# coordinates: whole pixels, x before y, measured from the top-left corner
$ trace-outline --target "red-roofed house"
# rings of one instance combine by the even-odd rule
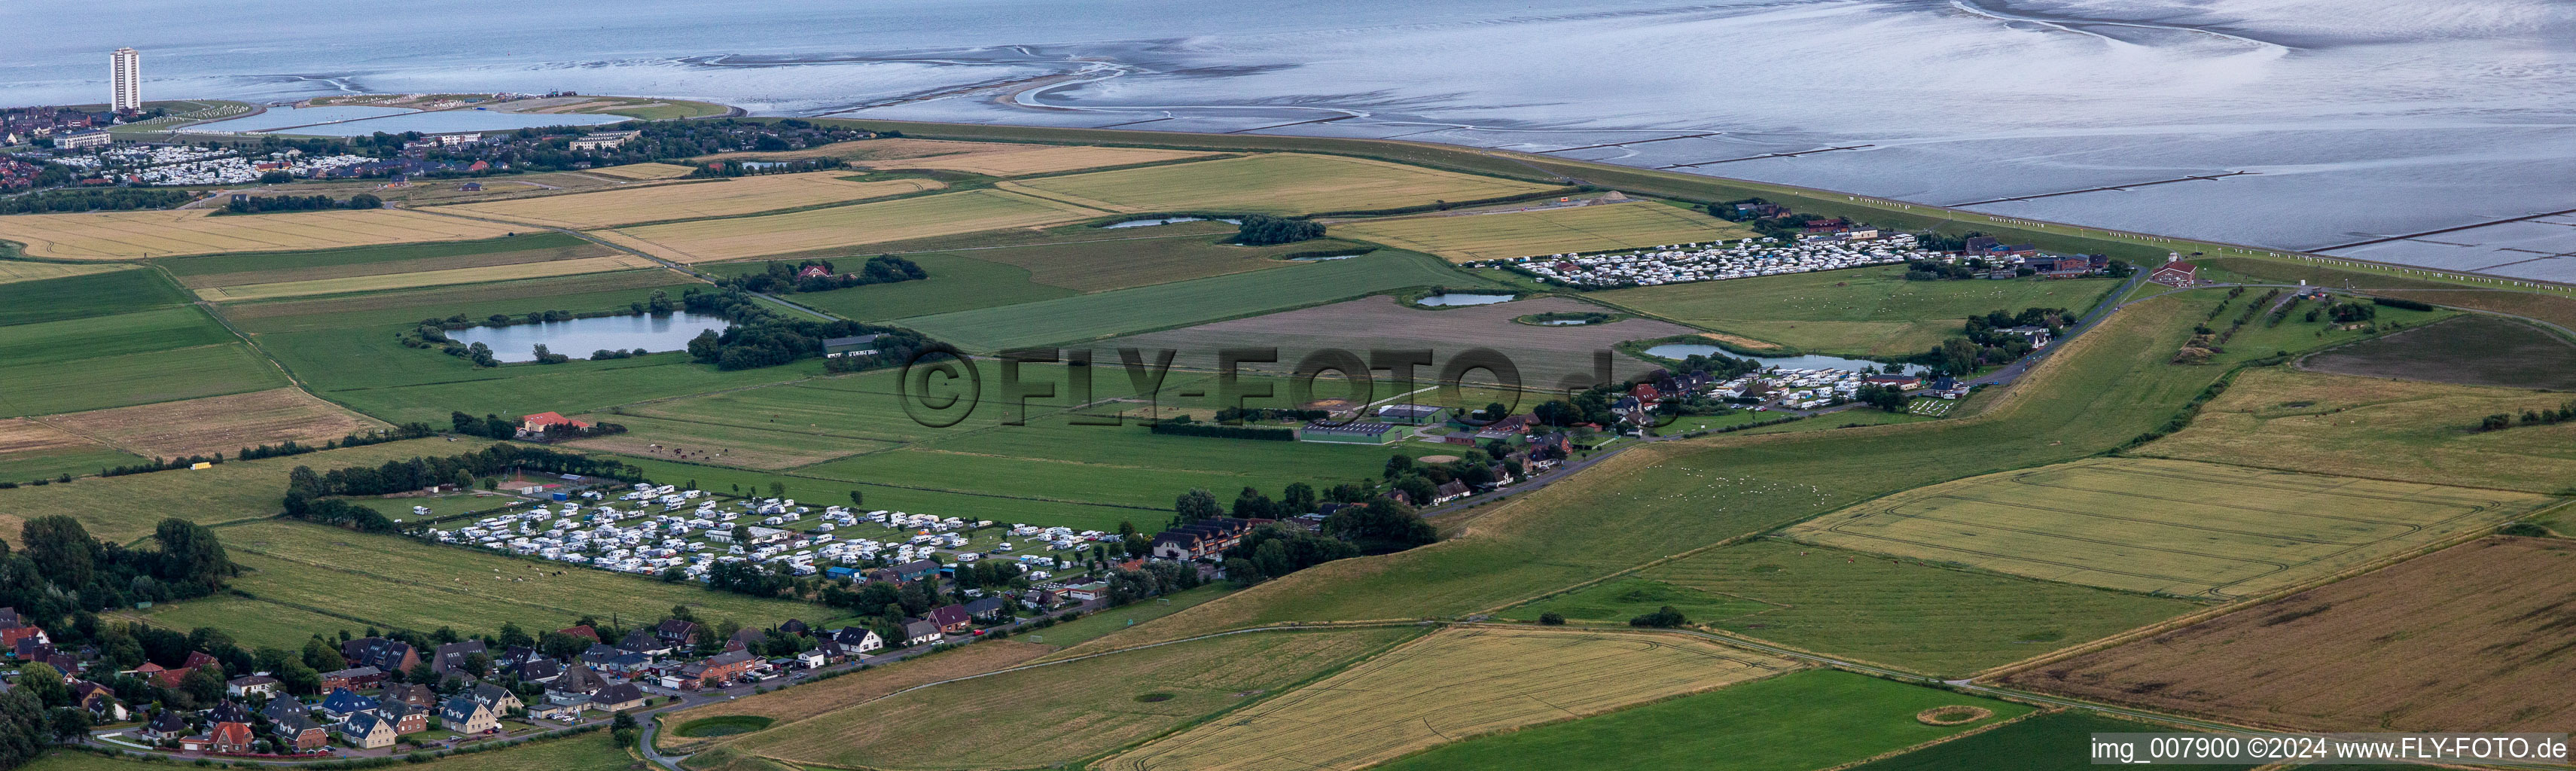
[[[255,735],[248,724],[236,722],[222,722],[214,725],[206,736],[182,738],[180,746],[183,750],[233,754],[243,754],[251,752]]]
[[[2178,288],[2190,287],[2196,283],[2196,265],[2191,263],[2171,262],[2162,266],[2148,276],[2147,281]]]
[[[592,424],[564,417],[554,411],[523,416],[522,432],[541,433],[557,426],[566,426],[577,429],[589,429]]]
[[[594,629],[587,625],[580,625],[557,630],[557,632],[568,635],[589,640],[594,643],[602,642]]]
[[[13,628],[0,629],[0,646],[15,650],[19,646],[22,640],[34,640],[38,645],[50,644],[50,640],[44,631],[40,628],[32,626],[21,626]]]

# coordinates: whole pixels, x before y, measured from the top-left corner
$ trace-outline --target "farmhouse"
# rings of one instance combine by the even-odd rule
[[[1237,544],[1258,525],[1272,520],[1230,518],[1212,518],[1158,533],[1149,543],[1150,554],[1157,559],[1185,561],[1214,557]]]
[[[551,411],[524,416],[520,431],[525,434],[540,434],[560,426],[578,430],[592,428],[591,424],[565,417],[555,412]]]
[[[2156,270],[2147,277],[2147,281],[2177,288],[2186,288],[2197,284],[2197,266],[2191,263],[2169,262]]]

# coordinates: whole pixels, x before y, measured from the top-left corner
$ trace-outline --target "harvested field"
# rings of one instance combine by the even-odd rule
[[[2576,391],[2576,343],[2523,322],[2487,316],[2467,315],[2309,355],[2298,362],[2301,368],[2340,374],[2515,388]]]
[[[1601,204],[1527,211],[1360,220],[1332,224],[1334,233],[1437,255],[1458,262],[1657,246],[1749,237],[1752,231],[1706,214],[1650,201],[1619,204]]]
[[[804,173],[760,175],[673,184],[609,189],[447,206],[440,209],[548,227],[587,229],[645,222],[734,216],[884,197],[941,188],[945,184],[929,179],[902,179],[867,182],[849,181],[850,171],[840,170]]]
[[[602,257],[622,254],[605,246],[562,233],[544,232],[497,240],[390,245],[323,251],[226,255],[165,260],[159,263],[181,286],[193,289],[214,287],[308,281]]]
[[[123,465],[140,460],[134,456],[38,422],[22,418],[0,419],[0,481],[23,482],[38,478],[50,478],[65,473],[79,475],[93,473],[103,466]]]
[[[1421,167],[1340,156],[1276,153],[1245,157],[999,183],[1001,187],[1087,207],[1124,212],[1207,211],[1287,214],[1379,210],[1430,204],[1439,200],[1468,201],[1556,190],[1548,185],[1434,170]]]
[[[1502,732],[1533,724],[1612,711],[1633,704],[1710,689],[1797,668],[1793,662],[1671,635],[1520,629],[1449,629],[1432,634],[1317,683],[1102,762],[1100,767],[1125,771],[1168,769],[1255,771],[1303,769],[1357,769],[1462,738]]]
[[[1007,639],[981,642],[937,655],[874,668],[800,686],[656,716],[665,725],[675,725],[703,718],[738,715],[771,718],[785,724],[877,700],[899,691],[929,683],[989,672],[1032,661],[1054,648]]]
[[[2325,576],[2468,531],[2494,526],[2556,502],[2550,496],[2273,471],[2175,460],[2121,458],[2088,460],[1961,480],[1901,493],[1802,523],[1787,531],[1792,538],[1828,545],[2129,591],[2222,598],[2257,594]]]
[[[930,687],[862,704],[733,740],[735,749],[792,763],[905,771],[924,769],[1018,769],[1074,762],[1219,714],[1259,697],[1333,671],[1420,633],[1416,628],[1393,628],[1248,633],[1121,653]]]
[[[0,457],[28,454],[58,452],[67,450],[98,447],[95,442],[36,421],[24,418],[0,419]]]
[[[0,218],[0,239],[23,243],[28,256],[82,260],[123,260],[223,252],[324,249],[357,245],[492,238],[508,234],[509,226],[400,210],[383,209],[356,211],[323,211],[213,217],[205,210],[25,215]]]
[[[174,457],[190,455],[235,454],[240,448],[291,440],[309,445],[384,426],[293,387],[266,391],[44,417],[44,422],[144,457]]]
[[[1118,339],[1103,347],[1173,348],[1183,352],[1180,364],[1214,368],[1214,351],[1231,347],[1279,347],[1278,363],[1246,363],[1244,367],[1292,372],[1309,352],[1332,349],[1364,352],[1373,348],[1432,349],[1437,363],[1444,365],[1459,353],[1476,348],[1490,348],[1509,358],[1526,388],[1549,389],[1566,376],[1591,374],[1594,356],[1619,342],[1686,334],[1692,330],[1659,320],[1630,318],[1606,324],[1547,326],[1513,323],[1511,319],[1528,314],[1598,312],[1600,307],[1568,298],[1548,297],[1435,311],[1410,308],[1385,295]],[[1641,374],[1653,366],[1625,355],[1615,355],[1614,379]],[[1437,371],[1420,377],[1432,380]]]
[[[130,269],[128,265],[89,263],[46,263],[15,260],[0,260],[0,283],[6,283],[57,278]]]
[[[1067,222],[1097,216],[1100,212],[1072,205],[995,190],[972,190],[945,194],[761,216],[650,225],[604,231],[594,234],[608,240],[680,262],[702,262],[760,257],[976,231]]]
[[[2004,680],[2017,686],[2255,725],[2321,731],[2476,731],[2565,732],[2576,730],[2576,710],[2559,687],[2576,674],[2576,596],[2576,542],[2495,536],[2157,636],[2012,675]]]
[[[2568,402],[2569,394],[2260,368],[2244,372],[2226,392],[2205,406],[2186,429],[2133,450],[2134,454],[2416,482],[2457,484],[2545,493],[2566,493],[2576,478],[2576,423],[2517,427],[2499,431],[2476,430],[2483,416],[2556,408]]]
[[[686,176],[694,171],[693,167],[662,163],[641,163],[588,169],[585,173],[622,179],[643,180],[671,179]]]
[[[1000,177],[1012,177],[1214,156],[1213,152],[1135,148],[1015,144],[898,138],[836,144],[815,150],[847,146],[858,152],[845,155],[861,167],[887,169],[916,168],[955,170]]]
[[[643,257],[620,253],[609,256],[366,276],[203,288],[195,291],[201,298],[217,302],[234,302],[306,296],[370,292],[461,284],[473,284],[630,270],[657,267],[658,263]]]

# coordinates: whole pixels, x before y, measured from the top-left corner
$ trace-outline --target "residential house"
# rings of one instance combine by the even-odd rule
[[[602,688],[588,699],[590,708],[610,712],[617,712],[642,707],[646,697],[639,687],[630,683],[622,683]]]
[[[556,704],[565,705],[580,704],[589,700],[594,693],[604,687],[604,680],[587,664],[576,663],[567,668],[563,674],[547,685],[548,700]]]
[[[2168,262],[2150,274],[2146,280],[2155,283],[2177,288],[2186,288],[2197,284],[2197,264],[2177,262]]]
[[[489,665],[489,650],[485,643],[479,640],[469,640],[441,645],[435,649],[432,660],[432,671],[441,675],[456,674],[474,674],[467,669],[468,658],[475,654],[483,654],[486,658],[486,664]]]
[[[248,723],[253,722],[253,711],[246,703],[227,699],[208,711],[206,717],[209,722],[235,722]]]
[[[122,722],[128,718],[129,712],[115,697],[113,690],[97,683],[81,680],[70,681],[73,690],[75,704],[90,712],[95,722]]]
[[[412,646],[400,641],[379,637],[366,637],[343,642],[340,647],[343,659],[353,666],[372,667],[384,673],[406,673],[420,661],[419,652]]]
[[[524,702],[510,689],[484,682],[473,687],[467,694],[472,698],[487,705],[497,715],[505,716],[514,710],[523,709]]]
[[[559,633],[590,640],[595,643],[603,642],[594,628],[588,625],[581,625],[555,630]]]
[[[1472,491],[1462,482],[1454,479],[1438,486],[1436,490],[1437,494],[1431,502],[1431,506],[1442,504],[1465,497]]]
[[[527,706],[527,716],[532,719],[550,720],[564,722],[578,720],[582,708],[582,704],[568,704],[539,703]]]
[[[941,641],[945,634],[938,624],[924,619],[906,619],[904,625],[905,645],[910,646]]]
[[[379,685],[387,678],[383,672],[373,666],[360,666],[321,674],[320,690],[325,693],[337,689],[368,689]]]
[[[344,720],[353,715],[377,710],[381,707],[378,702],[346,688],[334,690],[324,698],[319,707],[325,715],[335,720]]]
[[[650,656],[669,655],[675,648],[688,644],[684,642],[675,643],[665,639],[651,630],[640,629],[627,634],[614,648]],[[584,654],[587,657],[600,650],[596,645]]]
[[[798,636],[808,636],[812,630],[806,623],[794,618],[789,618],[778,626],[779,631]]]
[[[694,622],[677,619],[666,619],[653,629],[654,636],[672,648],[693,645],[701,629],[700,625]]]
[[[728,639],[723,649],[729,651],[749,650],[765,642],[767,638],[766,633],[762,630],[747,627],[739,630]]]
[[[359,749],[377,749],[391,746],[396,742],[397,734],[391,723],[371,713],[358,713],[340,724],[340,734],[347,743]]]
[[[400,703],[413,707],[425,709],[433,707],[440,701],[434,690],[427,686],[415,684],[394,684],[386,687],[379,695],[378,700],[382,702]]]
[[[181,738],[181,749],[216,754],[246,754],[252,751],[255,736],[248,723],[234,722],[219,722],[213,724],[205,736]]]
[[[550,658],[539,656],[514,665],[505,671],[523,681],[541,683],[550,682],[561,674],[562,668],[559,663]]]
[[[1270,520],[1221,517],[1203,520],[1159,533],[1148,542],[1152,558],[1184,561],[1214,557],[1237,544],[1257,526]]]
[[[681,674],[685,686],[699,688],[718,687],[738,679],[749,672],[752,667],[758,663],[758,659],[745,650],[732,650],[684,667]]]
[[[272,722],[282,720],[291,715],[310,717],[308,706],[299,701],[291,698],[282,698],[269,701],[259,710],[259,714]]]
[[[963,604],[962,608],[967,615],[974,619],[988,621],[998,620],[1003,617],[1010,603],[1002,597],[989,595]]]
[[[383,706],[373,715],[390,725],[396,735],[406,735],[427,730],[431,709],[402,702],[383,702]]]
[[[39,645],[50,645],[50,640],[45,631],[39,627],[29,626],[15,626],[0,629],[0,645],[16,650],[30,641]]]
[[[1064,588],[1064,596],[1078,602],[1089,602],[1101,599],[1108,595],[1107,584],[1103,581]]]
[[[263,695],[274,695],[280,687],[280,681],[273,677],[264,675],[253,675],[231,679],[226,685],[227,694],[234,697],[246,697],[255,693]]]
[[[790,657],[799,668],[811,670],[822,667],[827,663],[828,657],[819,646],[817,648],[801,651]]]
[[[860,655],[883,648],[886,642],[874,631],[863,627],[852,626],[841,628],[830,639],[849,655]]]
[[[191,726],[184,713],[174,709],[164,708],[151,718],[140,732],[142,736],[155,742],[179,739],[191,730]]]
[[[961,605],[953,604],[932,609],[929,618],[943,632],[956,633],[965,631],[972,624],[972,618]]]
[[[484,733],[498,727],[498,719],[491,707],[468,696],[460,695],[448,700],[439,713],[446,729],[470,735]]]
[[[329,742],[329,732],[322,726],[303,714],[287,714],[271,720],[271,733],[280,744],[292,748],[298,752],[311,752],[323,749]]]

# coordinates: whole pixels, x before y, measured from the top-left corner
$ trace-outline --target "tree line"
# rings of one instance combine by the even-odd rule
[[[342,209],[362,210],[383,208],[383,201],[371,193],[359,193],[343,201],[334,199],[326,195],[296,196],[245,196],[232,199],[226,206],[226,213],[241,214]]]
[[[53,190],[0,199],[0,215],[155,209],[167,209],[194,201],[199,195],[193,191],[164,188],[136,188],[119,187]]]
[[[392,533],[399,529],[380,512],[333,497],[389,494],[418,490],[440,485],[471,487],[474,477],[497,474],[513,469],[608,478],[631,482],[643,479],[641,470],[622,462],[543,448],[497,443],[478,451],[449,456],[390,461],[376,467],[352,466],[318,472],[301,465],[291,470],[283,508],[286,517],[364,532]]]
[[[772,366],[824,355],[823,340],[872,334],[881,335],[874,343],[884,361],[910,361],[920,352],[943,346],[918,333],[907,329],[842,320],[822,320],[784,316],[737,288],[721,288],[711,291],[692,289],[683,294],[680,305],[692,312],[719,316],[733,323],[725,331],[708,330],[690,341],[686,349],[694,361],[716,365],[722,371]]]
[[[844,274],[837,271],[830,260],[808,259],[791,264],[783,261],[767,262],[762,271],[719,279],[717,286],[758,293],[818,292],[867,285],[925,279],[929,274],[916,263],[896,255],[879,255],[867,259],[858,271]],[[802,276],[805,269],[820,267],[824,275]]]

